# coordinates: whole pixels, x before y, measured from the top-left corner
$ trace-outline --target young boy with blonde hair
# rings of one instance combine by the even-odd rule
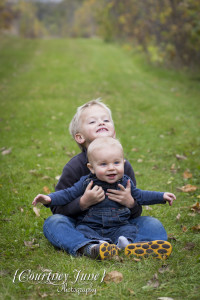
[[[75,183],[83,176],[89,174],[87,155],[87,145],[97,137],[106,136],[115,137],[115,130],[110,109],[98,99],[90,101],[78,108],[76,113],[71,122],[70,127],[70,132],[77,143],[81,147],[82,151],[68,162],[63,169],[62,174],[55,188],[56,191],[70,187]],[[81,254],[88,254],[87,248],[90,247],[93,241],[87,237],[75,228],[76,224],[76,218],[91,206],[102,201],[101,196],[97,193],[92,199],[83,196],[79,197],[68,204],[63,206],[57,206],[51,207],[53,214],[45,220],[43,228],[44,234],[51,244],[58,248],[62,249],[74,256]],[[110,200],[116,201],[129,208],[131,212],[131,223],[135,230],[135,236],[134,245],[140,247],[142,241],[148,242],[159,240],[167,241],[167,234],[161,222],[155,218],[147,216],[141,216],[142,208],[131,195],[129,181],[126,188],[118,190],[111,189],[107,190],[107,194]],[[130,177],[136,186],[136,182],[134,172],[129,162],[126,160],[124,167],[124,173]]]
[[[142,205],[148,205],[168,202],[171,205],[176,196],[171,193],[165,193],[145,191],[136,188],[130,178],[124,174],[124,155],[122,146],[119,141],[111,137],[99,137],[92,141],[88,147],[88,163],[87,165],[92,174],[84,176],[70,188],[52,193],[47,196],[40,194],[35,197],[33,204],[42,203],[49,206],[58,204],[63,205],[82,195],[93,198],[97,192],[101,194],[102,201],[94,205],[80,215],[77,219],[76,229],[82,232],[87,237],[95,242],[87,247],[86,247],[91,257],[94,258],[107,259],[118,253],[117,243],[118,248],[125,249],[125,255],[148,255],[152,254],[159,258],[167,258],[171,252],[171,244],[165,241],[158,241],[150,243],[142,243],[140,248],[135,248],[133,242],[135,238],[135,229],[129,221],[131,218],[131,213],[129,209],[120,203],[110,200],[107,195],[107,189],[125,189],[129,180],[130,184],[132,197],[138,201]]]

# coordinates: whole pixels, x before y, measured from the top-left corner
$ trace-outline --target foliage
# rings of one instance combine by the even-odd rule
[[[146,0],[142,1],[132,0],[126,0],[122,1],[114,0],[76,0],[72,1],[68,0],[64,0],[60,2],[29,2],[21,0],[15,4],[6,0],[1,0],[0,15],[2,20],[0,25],[0,29],[3,29],[15,26],[15,30],[23,37],[33,38],[46,36],[61,37],[87,37],[99,36],[103,37],[106,42],[117,41],[128,43],[133,47],[139,46],[138,51],[141,49],[148,54],[151,61],[160,64],[164,64],[169,63],[174,66],[186,65],[187,66],[196,66],[200,59],[200,2],[197,0]]]
[[[174,63],[181,63],[187,65],[198,62],[200,58],[200,2],[195,0],[166,0],[162,1],[148,0],[141,1],[133,0],[125,0],[123,3],[117,0],[105,0],[102,9],[103,18],[99,17],[99,21],[103,30],[105,39],[107,40],[109,35],[111,40],[113,36],[117,39],[128,40],[133,43],[136,40],[138,44],[143,46],[144,51],[151,53],[152,48],[158,53],[158,62],[171,61]],[[112,25],[112,30],[107,25],[108,20]]]

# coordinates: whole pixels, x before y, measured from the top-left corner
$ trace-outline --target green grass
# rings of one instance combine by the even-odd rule
[[[24,40],[1,37],[0,48],[0,110],[1,150],[12,148],[8,155],[0,155],[1,161],[0,183],[1,203],[0,215],[1,227],[1,290],[0,295],[1,299],[74,299],[78,298],[111,299],[156,299],[160,297],[170,297],[174,299],[199,299],[200,253],[199,232],[191,228],[199,223],[198,213],[193,213],[189,208],[199,200],[200,156],[200,137],[199,133],[200,119],[200,87],[198,74],[187,74],[170,70],[164,70],[148,65],[143,57],[135,53],[129,53],[115,45],[105,44],[100,40]],[[121,261],[96,262],[84,257],[75,258],[61,251],[55,250],[42,235],[43,220],[52,214],[48,209],[40,206],[40,217],[36,217],[31,204],[35,195],[42,192],[46,185],[52,192],[65,163],[80,150],[68,134],[68,125],[77,107],[87,101],[101,96],[103,100],[112,109],[117,135],[123,144],[126,156],[136,173],[138,188],[174,192],[178,198],[172,207],[159,205],[143,209],[143,215],[153,216],[161,220],[170,236],[170,241],[173,246],[173,253],[165,263],[165,272],[160,272],[164,262],[149,259],[136,262],[123,256]],[[68,287],[96,289],[96,295],[89,295],[59,291],[57,286],[25,277],[19,282],[19,274],[24,270],[31,270],[31,274],[40,274],[45,270],[52,270],[53,273],[68,274]],[[108,283],[100,282],[105,270],[106,273],[116,270],[124,275],[121,283]],[[93,274],[97,276],[97,280],[73,283],[76,270],[81,270],[81,274]],[[176,190],[187,183],[199,187],[195,192],[185,193]],[[157,288],[147,284],[155,275],[159,278]],[[25,246],[24,241],[33,241],[36,245],[33,249]],[[193,178],[183,179],[183,172],[188,169]],[[176,159],[177,154],[184,155],[187,159],[181,160]],[[14,282],[14,273],[19,270]],[[193,246],[188,249],[188,243]],[[175,171],[171,170],[172,164]],[[176,218],[179,213],[181,218]]]

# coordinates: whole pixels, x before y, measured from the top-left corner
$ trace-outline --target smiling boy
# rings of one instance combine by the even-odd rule
[[[40,202],[49,206],[58,204],[63,205],[83,194],[87,198],[93,198],[97,192],[102,201],[94,205],[80,215],[77,219],[76,229],[82,232],[87,237],[94,241],[90,248],[93,258],[99,258],[103,259],[112,257],[113,253],[117,254],[118,250],[115,244],[122,249],[127,248],[124,253],[137,255],[138,253],[133,250],[131,251],[135,237],[135,229],[131,222],[131,213],[128,208],[115,201],[110,200],[107,194],[108,189],[122,190],[126,188],[128,181],[131,187],[131,195],[142,205],[146,205],[164,203],[168,201],[171,206],[176,195],[169,193],[164,193],[147,191],[143,191],[136,188],[128,176],[124,174],[124,160],[123,149],[119,141],[110,137],[100,137],[92,141],[88,148],[88,158],[89,162],[87,165],[91,172],[91,174],[82,177],[79,182],[75,183],[73,187],[50,194],[48,196],[40,194],[34,198],[33,206]],[[160,258],[165,258],[169,256],[171,252],[171,245],[167,242],[157,241],[154,245],[162,245],[155,254],[149,243],[143,243],[144,249],[149,245],[148,249],[151,250],[148,254],[153,254]],[[109,246],[112,252],[108,251]]]

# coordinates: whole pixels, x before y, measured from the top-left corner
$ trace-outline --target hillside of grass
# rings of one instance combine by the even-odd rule
[[[0,37],[0,126],[1,134],[0,145],[1,153],[0,190],[1,254],[1,280],[0,299],[79,299],[93,298],[98,299],[158,299],[162,297],[170,297],[174,299],[199,299],[200,253],[199,225],[200,173],[200,74],[188,74],[184,71],[165,70],[155,66],[150,66],[140,54],[112,44],[105,44],[100,39],[88,40],[84,39],[28,40]],[[119,260],[98,262],[84,257],[75,258],[61,251],[56,250],[43,236],[42,228],[44,219],[51,215],[50,210],[40,206],[38,212],[34,211],[31,203],[36,194],[52,192],[64,166],[70,158],[79,152],[79,148],[68,133],[68,126],[78,106],[99,96],[112,110],[117,136],[123,144],[126,158],[130,161],[136,174],[137,186],[143,189],[174,192],[177,198],[173,206],[160,205],[143,208],[143,215],[154,216],[162,222],[166,229],[173,247],[172,255],[166,262],[150,259],[137,261],[123,256]],[[72,289],[68,292],[66,286],[57,285],[37,279],[37,274],[68,274],[67,287]],[[119,283],[102,281],[103,276],[112,271],[119,271],[124,278]],[[76,282],[74,276],[79,272],[92,275]]]

